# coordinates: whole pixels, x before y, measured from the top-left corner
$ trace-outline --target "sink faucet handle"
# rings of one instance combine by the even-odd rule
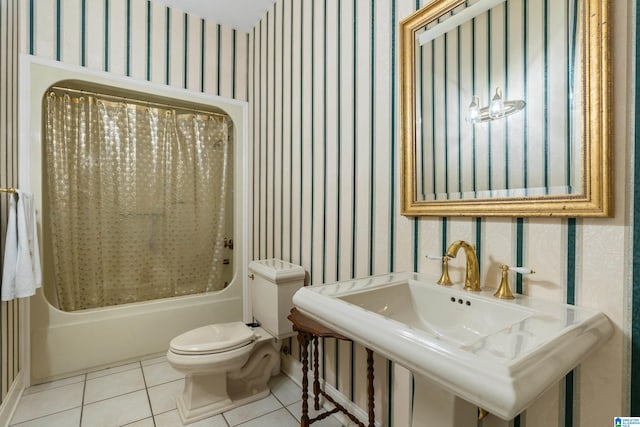
[[[497,290],[494,294],[494,298],[495,297],[502,299],[513,299],[515,298],[512,293],[510,289],[508,278],[508,272],[510,268],[508,265],[501,265],[502,274],[501,281],[499,286]]]
[[[520,274],[535,274],[535,271],[527,267],[512,267],[510,266],[508,267],[509,271],[513,271]]]
[[[497,290],[494,294],[495,297],[502,299],[515,299],[510,289],[508,278],[508,271],[512,271],[521,274],[533,274],[536,272],[531,269],[527,267],[513,267],[506,265],[502,265],[501,268],[502,272],[502,276],[500,284]]]
[[[438,260],[442,262],[442,271],[440,279],[436,283],[443,286],[449,286],[453,285],[448,272],[448,267],[449,257],[445,255],[445,256],[426,255],[426,258],[432,260]]]

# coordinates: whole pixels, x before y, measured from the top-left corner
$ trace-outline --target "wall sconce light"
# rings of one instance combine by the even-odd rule
[[[501,117],[504,115],[504,111],[505,107],[504,102],[502,98],[502,91],[500,87],[497,87],[495,94],[491,102],[489,111],[492,119],[496,119]]]
[[[478,96],[473,96],[470,104],[468,108],[467,121],[471,123],[476,123],[478,120],[480,115],[479,98]]]
[[[474,95],[468,109],[468,113],[466,119],[469,123],[473,124],[501,119],[524,109],[526,105],[525,101],[519,100],[504,101],[501,88],[498,86],[489,106],[481,108],[479,106],[479,97]]]

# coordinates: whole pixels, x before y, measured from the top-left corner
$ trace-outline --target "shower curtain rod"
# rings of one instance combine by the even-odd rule
[[[17,189],[13,188],[0,188],[0,192],[3,193],[16,193],[17,191]]]
[[[145,101],[143,100],[112,95],[79,89],[75,89],[57,86],[52,86],[49,90],[55,91],[68,92],[89,95],[106,98],[116,101],[132,103],[140,105],[167,108],[174,110],[199,113],[209,115],[213,115],[225,117],[229,117],[227,114],[193,108],[187,107],[178,107],[168,104],[151,101]]]

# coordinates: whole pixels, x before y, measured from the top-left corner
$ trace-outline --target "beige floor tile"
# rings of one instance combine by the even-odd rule
[[[283,407],[279,401],[272,395],[269,395],[268,397],[231,410],[223,414],[228,423],[232,426],[238,425],[244,422],[261,416],[279,409]]]
[[[286,409],[282,408],[282,409],[269,413],[258,418],[256,418],[241,424],[237,427],[298,427],[299,423]]]
[[[283,374],[270,378],[269,385],[272,393],[285,407],[295,402],[301,401],[302,391],[300,387],[288,377]]]
[[[100,377],[122,372],[129,370],[140,368],[140,362],[136,362],[132,363],[108,368],[94,371],[87,373],[87,380],[95,379]]]
[[[153,387],[149,387],[148,392],[153,414],[159,414],[176,409],[176,398],[183,392],[184,386],[184,379],[162,384]]]
[[[150,417],[145,419],[128,424],[122,427],[156,427],[156,426],[152,417]],[[180,425],[176,425],[176,427],[180,426],[181,427]]]
[[[100,370],[32,387],[25,391],[17,407],[11,426],[20,427],[79,427],[81,422],[83,427],[182,427],[174,400],[182,393],[184,386],[184,375],[171,367],[163,355],[143,361]],[[273,393],[266,398],[189,425],[191,427],[291,427],[299,425],[301,390],[297,384],[283,374],[270,379],[269,385]],[[337,427],[342,426],[337,419],[331,417],[318,423],[318,427]]]
[[[181,427],[182,425],[177,410],[174,410],[155,416],[156,427]],[[188,427],[228,427],[228,425],[221,414],[216,416],[199,421],[188,425]]]
[[[72,384],[83,382],[85,379],[85,374],[81,374],[83,375],[79,375],[63,379],[45,383],[35,385],[28,388],[23,392],[23,396],[60,387]]]
[[[91,380],[87,380],[86,384],[84,402],[85,405],[91,403],[128,393],[144,389],[145,385],[141,369],[139,368],[99,377]]]
[[[178,380],[184,378],[184,375],[170,366],[168,362],[164,361],[164,362],[143,366],[144,375],[147,387],[152,387],[161,384]]]
[[[13,423],[18,423],[37,418],[68,410],[82,405],[82,399],[84,384],[82,382],[30,394],[22,397],[17,407],[12,420]]]
[[[151,416],[151,412],[148,401],[146,391],[143,390],[131,393],[89,404],[84,406],[83,410],[82,423],[82,427],[115,427],[124,425],[147,418]]]
[[[12,426],[21,427],[78,427],[80,424],[81,408],[77,407],[72,409],[47,416],[18,424],[12,424]]]

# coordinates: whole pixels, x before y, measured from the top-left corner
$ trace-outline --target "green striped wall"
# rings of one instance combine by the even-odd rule
[[[254,173],[252,197],[253,258],[280,257],[305,266],[313,282],[318,283],[390,271],[396,268],[395,242],[399,226],[394,212],[398,195],[394,190],[397,137],[389,123],[397,120],[395,105],[397,52],[395,19],[398,15],[398,4],[389,2],[331,1],[278,1],[250,34],[250,107],[253,115],[254,137],[251,162]],[[353,396],[364,405],[364,383],[355,381],[351,367],[362,368],[365,358],[363,348],[326,340],[324,377],[349,397]],[[380,368],[376,381],[386,392],[377,396],[377,407],[381,409],[394,399],[392,382],[407,379],[407,374],[394,375],[399,368],[381,359],[375,359]],[[406,418],[406,410],[397,416]]]
[[[616,217],[610,220],[511,219],[408,219],[398,214],[397,101],[397,22],[421,6],[414,0],[279,0],[248,36],[143,0],[26,0],[21,11],[22,51],[131,77],[250,100],[253,138],[250,160],[253,171],[250,227],[253,258],[276,256],[304,265],[314,284],[390,271],[413,270],[437,273],[440,267],[424,259],[424,254],[439,253],[453,239],[461,238],[475,242],[481,255],[483,284],[498,284],[498,264],[520,262],[537,270],[536,276],[517,283],[525,293],[565,303],[572,294],[576,303],[604,310],[618,328],[615,337],[575,372],[567,387],[565,380],[547,392],[513,424],[532,426],[608,426],[612,417],[639,408],[636,390],[635,405],[630,405],[629,356],[623,332],[632,330],[626,312],[628,257],[632,252],[623,219],[633,203],[622,186],[616,192]],[[411,377],[403,368],[376,357],[377,416],[385,425],[404,426],[410,422]],[[325,378],[364,407],[363,349],[342,344],[337,346],[328,339],[324,353]],[[630,31],[627,27],[627,2],[613,2],[615,79],[627,82],[625,54]],[[16,29],[9,31],[8,9],[16,13],[16,2],[1,0],[0,34],[17,44]],[[615,129],[627,129],[624,83],[616,85]],[[0,144],[1,180],[17,159],[16,150],[7,138]],[[627,135],[621,132],[615,134],[616,162],[625,162]],[[1,90],[0,119],[7,119],[14,109]],[[10,363],[2,363],[2,390],[9,386]],[[615,170],[617,183],[631,182],[623,166]],[[11,58],[5,37],[0,42],[1,61]],[[3,310],[0,319],[4,327],[18,317]],[[2,332],[2,348],[18,339]],[[482,426],[507,426],[504,422],[489,418]],[[632,322],[637,339],[637,306]],[[1,80],[10,78],[3,62]],[[640,370],[635,356],[633,364],[636,379]],[[1,126],[0,139],[8,129]]]
[[[605,311],[617,327],[616,336],[572,373],[540,397],[533,406],[510,423],[489,417],[482,426],[568,427],[609,425],[613,417],[629,411],[626,341],[622,331],[630,327],[625,316],[629,245],[624,220],[629,204],[623,187],[616,189],[617,213],[613,219],[546,219],[406,218],[399,215],[398,113],[398,22],[421,5],[414,0],[278,0],[250,33],[249,99],[254,130],[250,162],[253,171],[251,202],[252,258],[278,257],[305,266],[313,285],[392,271],[413,270],[438,274],[441,266],[424,258],[425,254],[439,254],[456,238],[475,243],[481,259],[482,286],[497,287],[501,263],[527,265],[538,271],[535,276],[511,279],[521,292],[550,300],[589,306]],[[412,378],[402,367],[376,357],[376,417],[386,426],[410,425]],[[322,358],[325,380],[365,408],[364,349],[326,339]],[[615,81],[626,81],[627,26],[619,25],[614,34]],[[616,128],[625,129],[626,87],[616,86]],[[624,164],[628,134],[616,133],[616,158]],[[612,14],[624,23],[628,6],[623,2],[614,2]],[[510,173],[533,167],[526,159],[510,166]],[[460,279],[464,262],[456,259],[451,272]],[[521,85],[532,91],[533,73],[530,69]],[[616,181],[627,182],[624,167],[616,169]],[[524,8],[535,0],[510,0]],[[534,147],[539,141],[529,137],[528,144]],[[528,56],[537,54],[529,42]],[[561,138],[565,138],[568,130],[562,126]],[[509,68],[510,75],[517,73],[516,66]],[[544,128],[535,120],[537,130]]]
[[[241,100],[248,100],[247,64],[248,56],[248,34],[204,20],[198,17],[146,0],[29,0],[22,3],[26,6],[22,11],[27,19],[24,51],[37,56],[148,81]]]
[[[634,183],[633,206],[633,256],[632,266],[633,287],[631,291],[632,304],[631,311],[631,368],[630,372],[631,394],[630,413],[634,416],[640,417],[640,249],[640,202],[640,156],[640,87],[638,83],[640,79],[640,57],[638,49],[640,42],[640,6],[636,1],[635,6],[635,42],[633,50],[635,54],[635,77],[634,130]]]
[[[18,1],[12,0],[0,0],[0,188],[19,187],[18,176],[18,126],[17,122],[18,88],[18,54],[19,50]],[[11,386],[22,368],[20,325],[21,311],[24,303],[15,300],[10,302],[1,302],[0,307],[0,402],[4,401]],[[0,267],[4,258],[4,245],[6,233],[8,198],[13,196],[0,192]],[[0,283],[2,276],[0,270]]]

